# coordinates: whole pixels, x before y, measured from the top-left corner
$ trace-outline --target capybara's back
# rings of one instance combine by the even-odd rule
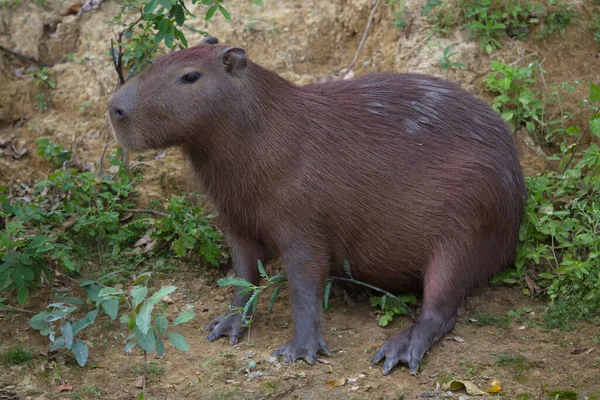
[[[219,212],[232,254],[236,275],[258,285],[257,259],[265,262],[282,256],[286,268],[295,323],[294,340],[274,352],[290,362],[299,357],[313,363],[318,352],[329,353],[320,329],[319,309],[327,275],[345,275],[343,264],[349,263],[353,278],[392,291],[423,289],[424,301],[420,317],[414,325],[387,341],[373,359],[375,363],[385,358],[384,374],[400,361],[408,365],[414,374],[425,351],[453,328],[459,304],[474,286],[486,282],[492,275],[514,260],[526,192],[513,138],[505,123],[490,107],[453,83],[423,75],[380,73],[343,81],[297,87],[247,59],[240,48],[217,46],[213,42],[168,55],[113,94],[108,108],[118,140],[133,150],[177,145],[185,149],[205,190]],[[231,310],[208,325],[210,341],[227,335],[235,344],[244,330],[240,315]],[[231,304],[235,307],[244,306],[249,296],[237,292]]]

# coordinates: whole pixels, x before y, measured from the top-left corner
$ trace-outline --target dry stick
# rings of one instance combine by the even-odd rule
[[[55,64],[48,64],[40,62],[40,61],[33,57],[24,55],[15,51],[9,49],[1,45],[0,46],[0,50],[1,50],[16,57],[24,60],[29,61],[39,66],[44,67],[44,66],[49,67]]]
[[[148,351],[144,350],[144,368],[143,387],[143,393],[144,399],[147,399],[146,393],[146,389],[147,371],[147,352]]]
[[[358,47],[355,55],[352,61],[347,69],[347,72],[351,71],[354,65],[358,59],[360,53],[365,42],[374,17],[375,13],[381,2],[381,0],[377,0],[372,10],[370,15],[364,32],[361,40]]]
[[[132,210],[127,210],[127,212],[136,213],[145,213],[150,214],[161,217],[170,217],[170,214],[168,213],[163,212],[154,210],[142,209],[134,209]]]
[[[109,144],[108,140],[109,136],[109,132],[111,128],[108,122],[108,115],[106,115],[106,129],[103,148],[100,156],[99,163],[98,175],[101,176],[103,175],[103,162],[107,148],[112,144],[112,140]]]
[[[564,168],[563,169],[562,174],[564,174],[575,155],[577,150],[583,139],[589,130],[591,123],[591,121],[587,126],[583,133],[577,141],[572,153]],[[595,120],[600,112],[600,108],[598,108],[593,116],[590,121]]]
[[[0,311],[4,311],[9,310],[21,312],[26,313],[31,313],[33,314],[37,312],[33,311],[32,311],[24,309],[11,306],[7,305],[3,305],[0,309]]]
[[[407,56],[414,52],[417,49],[424,43],[429,39],[431,38],[431,35],[427,35],[425,38],[408,51],[400,56],[399,59],[403,59]]]
[[[356,284],[361,285],[366,287],[384,294],[387,296],[392,298],[396,300],[404,307],[405,307],[408,313],[414,322],[415,316],[411,311],[408,305],[402,300],[396,296],[385,290],[361,281],[358,281],[352,278],[347,278],[334,276],[330,276],[327,278],[334,279],[349,282]]]

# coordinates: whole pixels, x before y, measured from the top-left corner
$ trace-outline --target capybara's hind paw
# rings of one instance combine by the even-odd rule
[[[207,341],[213,341],[226,336],[230,338],[229,343],[233,345],[237,344],[241,336],[245,329],[242,324],[242,319],[240,313],[229,313],[220,316],[211,321],[204,329],[211,332],[207,337]]]
[[[319,340],[314,342],[314,344],[310,344],[304,343],[300,344],[295,341],[280,347],[271,354],[273,356],[282,356],[285,362],[293,363],[297,359],[302,359],[311,365],[315,363],[319,352],[328,356],[330,353],[322,336]]]
[[[410,373],[414,375],[418,370],[419,364],[426,350],[419,341],[411,340],[411,335],[406,333],[408,331],[403,331],[385,343],[375,355],[372,360],[375,365],[384,359],[383,374],[388,375],[396,365],[401,362],[409,367]]]

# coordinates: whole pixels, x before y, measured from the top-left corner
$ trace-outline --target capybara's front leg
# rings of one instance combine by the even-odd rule
[[[295,324],[294,335],[292,341],[276,350],[273,355],[277,356],[282,355],[285,361],[292,362],[297,359],[303,359],[313,365],[319,352],[328,356],[330,354],[321,331],[320,315],[322,296],[328,269],[327,257],[316,253],[314,248],[292,249],[283,255],[285,264],[293,315]]]
[[[267,263],[266,254],[263,247],[252,241],[245,240],[233,235],[227,235],[227,241],[231,247],[232,255],[232,259],[235,275],[249,282],[254,285],[259,285],[260,277],[258,270],[258,261]],[[239,286],[235,292],[231,302],[230,310],[215,319],[205,327],[205,330],[211,331],[207,338],[209,342],[220,338],[226,336],[230,338],[230,344],[233,345],[237,343],[245,329],[239,309],[244,307],[249,299],[249,295],[241,295]]]

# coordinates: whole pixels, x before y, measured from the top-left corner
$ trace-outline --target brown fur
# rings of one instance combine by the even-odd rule
[[[401,360],[414,372],[423,353],[454,326],[456,311],[464,297],[514,259],[526,191],[511,131],[490,107],[453,83],[422,75],[379,73],[348,80],[298,87],[245,58],[242,50],[207,44],[165,56],[119,90],[110,100],[109,111],[119,141],[133,150],[181,146],[188,155],[197,176],[217,210],[233,254],[233,262],[238,275],[257,284],[256,261],[283,257],[287,272],[296,326],[293,342],[277,351],[289,360],[301,357],[313,362],[317,350],[328,353],[320,332],[318,310],[326,275],[343,275],[342,263],[348,259],[354,278],[395,292],[423,287],[424,308],[416,324],[386,343],[374,361],[386,358],[385,373]],[[213,321],[211,339],[228,335],[234,343],[243,330],[238,317],[227,315]],[[179,77],[192,71],[203,72],[195,84],[180,84]],[[242,305],[247,298],[235,294],[233,305]],[[117,108],[125,115],[121,120],[113,115]]]

